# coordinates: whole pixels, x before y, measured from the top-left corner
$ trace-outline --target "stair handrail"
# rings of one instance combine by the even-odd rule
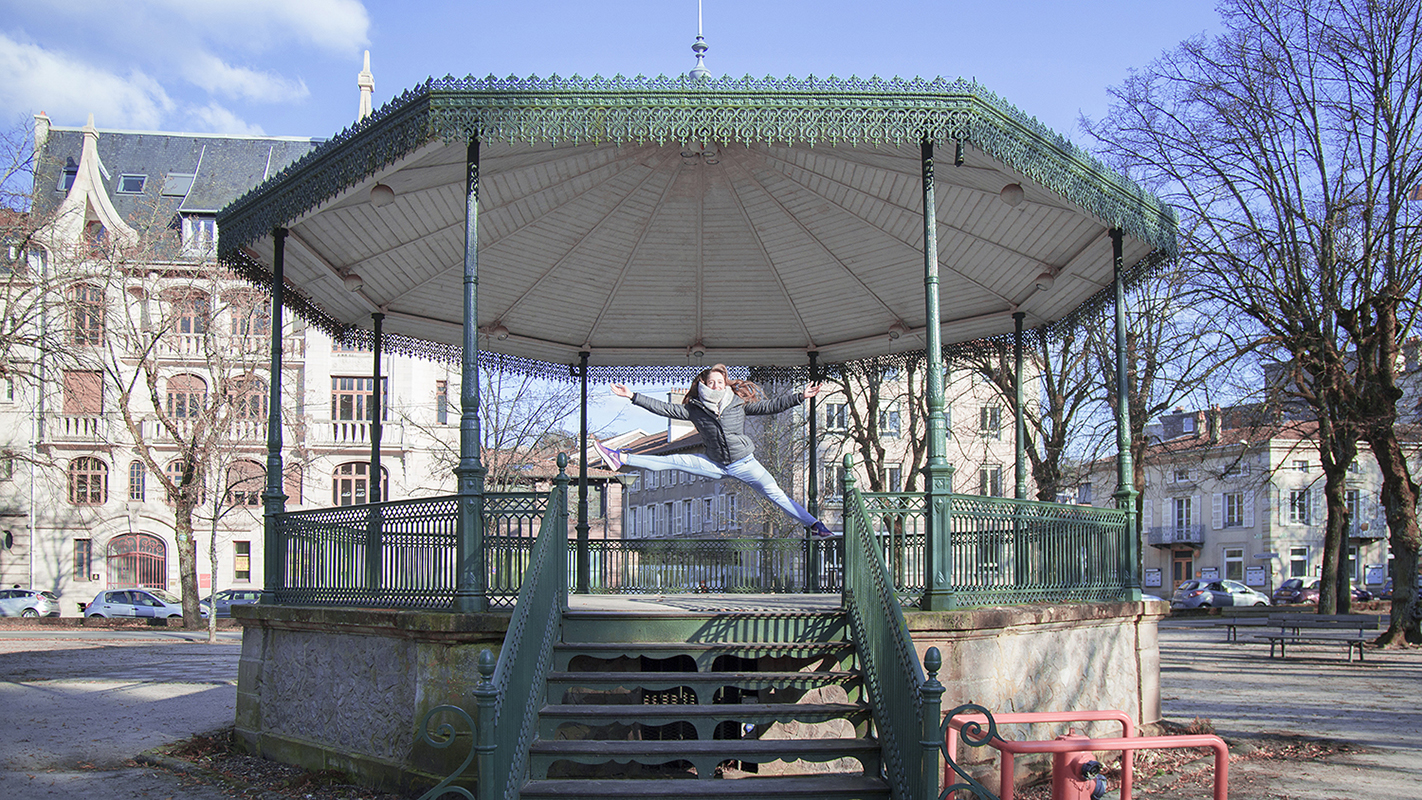
[[[529,750],[535,735],[539,709],[544,702],[554,646],[561,637],[563,614],[567,607],[567,552],[568,494],[567,455],[560,453],[557,458],[559,470],[536,541],[530,551],[528,567],[491,681],[495,695],[492,714],[494,747],[487,761],[489,770],[480,769],[478,778],[479,800],[517,800],[526,776]]]
[[[937,796],[936,762],[931,770],[924,769],[920,740],[924,726],[926,675],[916,655],[888,568],[874,533],[864,498],[857,488],[853,470],[853,455],[844,455],[844,571],[842,603],[850,623],[882,750],[891,796],[897,800]],[[936,712],[931,726],[937,730]]]

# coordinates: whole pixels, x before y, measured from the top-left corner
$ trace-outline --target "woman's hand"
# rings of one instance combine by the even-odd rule
[[[611,393],[622,398],[632,399],[634,393],[626,386],[622,384],[611,384]]]
[[[808,399],[814,397],[820,393],[822,386],[818,383],[807,385],[803,392],[803,398]]]

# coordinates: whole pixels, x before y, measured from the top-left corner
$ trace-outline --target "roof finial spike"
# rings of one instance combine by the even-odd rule
[[[372,96],[374,88],[373,74],[370,69],[370,52],[365,50],[363,68],[357,79],[360,96],[357,121],[363,120],[372,114]]]
[[[687,75],[696,80],[704,80],[709,78],[711,74],[704,64],[704,54],[709,49],[702,34],[702,1],[698,0],[698,32],[692,49],[696,56],[696,65]]]

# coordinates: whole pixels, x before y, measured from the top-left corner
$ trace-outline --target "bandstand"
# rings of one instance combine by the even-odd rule
[[[488,796],[685,796],[704,779],[663,788],[650,776],[598,772],[604,762],[683,769],[703,779],[726,764],[859,763],[862,778],[836,794],[810,777],[757,772],[736,796],[937,797],[937,756],[919,746],[924,731],[937,728],[936,661],[925,674],[920,657],[935,642],[949,649],[948,693],[979,652],[943,632],[1006,626],[1000,607],[1041,601],[1086,600],[1092,607],[1022,611],[1032,625],[1122,630],[1078,639],[1134,660],[1134,708],[1151,713],[1141,678],[1142,624],[1125,391],[1119,391],[1117,509],[1093,509],[1025,501],[1020,434],[1016,499],[955,496],[946,451],[942,370],[928,369],[928,489],[912,496],[867,495],[846,484],[842,579],[833,606],[798,612],[766,606],[749,615],[655,611],[638,623],[568,601],[568,590],[598,591],[588,574],[585,494],[574,547],[567,546],[567,476],[548,494],[486,492],[479,448],[479,365],[580,382],[588,383],[682,381],[716,361],[802,381],[865,357],[941,362],[962,343],[998,338],[1021,342],[1090,318],[1116,327],[1118,384],[1124,388],[1124,299],[1127,286],[1174,255],[1175,218],[1152,197],[976,84],[959,81],[682,79],[437,79],[411,90],[231,205],[219,217],[221,260],[273,293],[273,315],[289,310],[345,340],[461,364],[461,454],[456,495],[287,514],[281,487],[280,325],[274,325],[263,600],[248,618],[237,728],[254,751],[354,771],[391,785],[448,775]],[[326,636],[369,636],[378,628],[404,653],[385,665],[414,675],[351,719],[324,724],[366,733],[327,736],[278,701],[322,714],[320,696],[280,685],[284,657],[333,648]],[[821,690],[796,677],[772,686],[770,673],[852,683],[838,718],[828,703],[717,712],[729,699]],[[478,764],[455,770],[438,735],[415,737],[413,724],[444,702],[476,732]],[[887,571],[880,534],[889,516],[913,518],[923,567],[911,593]],[[556,745],[573,729],[659,731],[675,723],[697,733],[648,744]],[[663,704],[672,689],[693,698],[678,716],[637,717],[625,708],[589,722],[564,706],[610,707],[609,695]],[[760,735],[778,723],[828,724],[837,718],[854,734],[806,749]],[[630,663],[694,663],[680,683],[607,677]],[[523,514],[543,521],[510,560],[498,520]],[[1006,554],[1004,570],[984,577],[962,556],[987,539]],[[1038,629],[1032,648],[1074,647]],[[581,681],[568,677],[580,662],[601,665]],[[805,541],[807,564],[822,546]],[[476,665],[485,647],[499,656]]]

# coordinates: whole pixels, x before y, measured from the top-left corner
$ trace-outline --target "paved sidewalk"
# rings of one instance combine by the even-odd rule
[[[1339,648],[1291,648],[1288,659],[1270,658],[1268,644],[1243,635],[1239,643],[1224,642],[1224,630],[1165,620],[1160,627],[1162,713],[1169,720],[1186,723],[1196,717],[1208,718],[1222,737],[1245,741],[1258,734],[1295,734],[1339,740],[1365,748],[1365,752],[1341,754],[1324,762],[1240,762],[1231,765],[1230,796],[1232,800],[1334,800],[1338,798],[1367,798],[1371,800],[1416,800],[1422,796],[1422,648],[1367,652],[1366,661],[1348,663]],[[1170,797],[1209,796],[1204,793]]]

